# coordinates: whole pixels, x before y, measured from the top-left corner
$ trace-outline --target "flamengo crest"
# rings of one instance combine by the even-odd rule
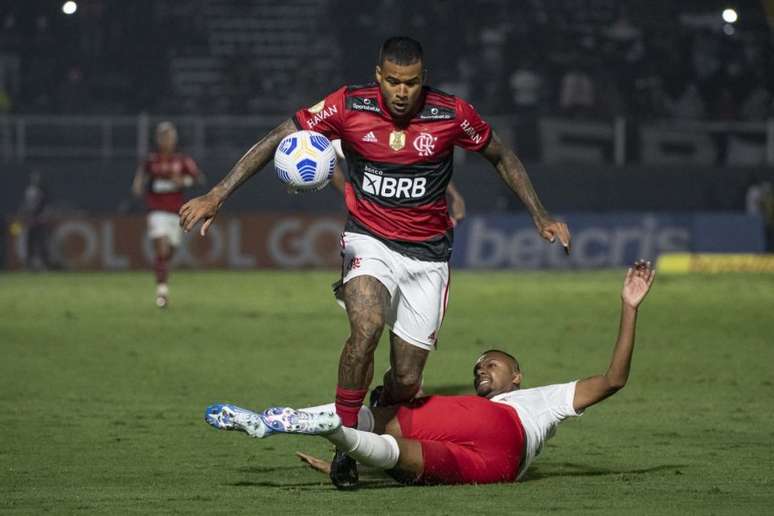
[[[435,143],[438,138],[426,132],[422,132],[414,139],[413,144],[414,148],[418,151],[420,157],[428,157],[433,155]]]

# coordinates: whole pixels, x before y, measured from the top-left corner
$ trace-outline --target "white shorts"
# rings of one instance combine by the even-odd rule
[[[432,262],[413,259],[390,249],[377,239],[364,234],[345,232],[342,236],[342,279],[343,284],[358,276],[371,276],[380,281],[387,289],[391,296],[391,305],[387,315],[387,324],[398,337],[411,344],[423,349],[430,350],[435,348],[439,330],[444,317],[448,300],[449,272],[448,262]]]
[[[149,238],[154,239],[166,237],[169,241],[171,245],[175,247],[179,246],[182,240],[182,229],[180,226],[179,217],[177,214],[163,211],[152,211],[148,213],[147,220],[148,234]]]

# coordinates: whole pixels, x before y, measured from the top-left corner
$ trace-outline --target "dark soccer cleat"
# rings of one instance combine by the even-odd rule
[[[369,395],[369,408],[373,408],[380,407],[382,403],[380,403],[384,389],[384,385],[379,385],[373,388]]]
[[[359,478],[357,466],[357,462],[342,451],[337,449],[334,457],[331,463],[330,478],[335,487],[340,490],[356,490],[359,486]]]

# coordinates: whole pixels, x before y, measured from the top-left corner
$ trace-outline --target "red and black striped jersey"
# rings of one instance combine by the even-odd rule
[[[452,224],[449,217],[445,193],[453,172],[453,151],[455,145],[471,151],[479,151],[486,147],[491,136],[491,128],[466,101],[428,87],[423,88],[417,113],[411,120],[397,122],[384,104],[378,84],[361,86],[343,86],[315,105],[298,111],[293,118],[298,129],[317,131],[331,139],[340,139],[347,162],[345,198],[349,214],[346,230],[370,234],[401,253],[421,260],[444,261],[449,260],[453,235]]]
[[[188,175],[195,179],[199,173],[198,166],[192,158],[184,154],[178,153],[169,154],[151,153],[142,165],[148,178],[145,198],[147,209],[151,211],[161,211],[177,213],[183,204],[183,189],[173,180],[177,176]]]

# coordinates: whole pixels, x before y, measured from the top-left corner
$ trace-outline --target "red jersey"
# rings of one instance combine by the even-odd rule
[[[453,232],[446,201],[446,188],[453,172],[453,150],[455,145],[475,152],[485,148],[491,138],[491,129],[470,104],[456,97],[428,87],[423,88],[417,113],[410,121],[394,121],[384,102],[377,84],[363,86],[346,86],[337,90],[316,105],[296,112],[294,121],[299,130],[312,130],[323,134],[330,139],[341,139],[348,166],[345,199],[349,214],[346,230],[372,235],[403,254],[423,260],[446,261],[450,257]]]
[[[177,213],[183,204],[183,187],[178,186],[172,178],[177,175],[189,176],[195,179],[199,174],[197,165],[193,159],[186,155],[177,153],[166,155],[158,153],[151,153],[143,165],[145,172],[149,179],[147,183],[147,189],[145,197],[147,209],[151,211],[161,211]]]

